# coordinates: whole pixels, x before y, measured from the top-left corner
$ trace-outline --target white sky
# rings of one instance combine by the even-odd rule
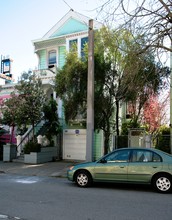
[[[37,66],[37,59],[34,53],[34,48],[31,41],[37,39],[41,38],[45,34],[70,10],[70,7],[76,11],[82,14],[94,19],[96,16],[96,12],[94,9],[100,4],[101,0],[0,0],[0,55],[6,56],[8,55],[13,60],[12,67],[12,73],[14,78],[17,79],[20,74],[24,71],[28,71],[30,68],[33,69]]]

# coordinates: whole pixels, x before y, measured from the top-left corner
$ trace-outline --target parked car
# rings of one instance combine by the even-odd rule
[[[90,186],[94,182],[105,182],[128,183],[133,183],[150,184],[158,191],[164,193],[169,193],[172,189],[172,155],[166,153],[162,151],[154,149],[142,148],[121,148],[123,149],[118,149],[104,156],[95,162],[91,162],[81,163],[74,166],[71,166],[67,172],[67,176],[70,181],[74,181],[80,187],[86,187]]]

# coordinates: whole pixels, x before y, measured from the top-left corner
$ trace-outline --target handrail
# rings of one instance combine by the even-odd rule
[[[31,125],[30,127],[22,137],[22,139],[18,145],[17,146],[17,153],[20,146],[21,147],[25,140],[27,139],[28,141],[31,140],[32,136],[33,138],[33,134],[32,130],[33,132],[33,128]],[[43,120],[43,116],[39,122],[38,121],[34,128],[39,128],[40,126],[40,129],[43,125],[38,126]],[[31,137],[30,135],[31,133]]]

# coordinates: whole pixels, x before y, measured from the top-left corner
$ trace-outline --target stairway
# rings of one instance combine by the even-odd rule
[[[16,156],[18,157],[12,160],[13,162],[24,163],[24,154],[22,152],[20,156]]]
[[[24,159],[23,148],[25,144],[26,143],[30,140],[32,140],[33,134],[33,129],[30,127],[31,128],[27,130],[27,131],[23,136],[23,138],[20,143],[17,147],[19,153],[21,150],[20,156],[19,156],[14,160],[20,161],[24,161]],[[35,126],[34,130],[35,130],[34,134],[35,138],[36,141],[36,138],[40,135],[45,135],[48,128],[48,122],[47,124],[44,120],[40,120]]]

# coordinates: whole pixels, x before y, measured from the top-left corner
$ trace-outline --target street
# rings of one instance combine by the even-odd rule
[[[0,216],[4,215],[26,220],[106,220],[163,220],[172,220],[172,194],[160,194],[153,191],[151,187],[145,186],[129,186],[118,184],[95,184],[93,187],[84,189],[77,187],[74,183],[70,182],[65,178],[41,177],[33,176],[24,176],[4,174],[0,174]]]

